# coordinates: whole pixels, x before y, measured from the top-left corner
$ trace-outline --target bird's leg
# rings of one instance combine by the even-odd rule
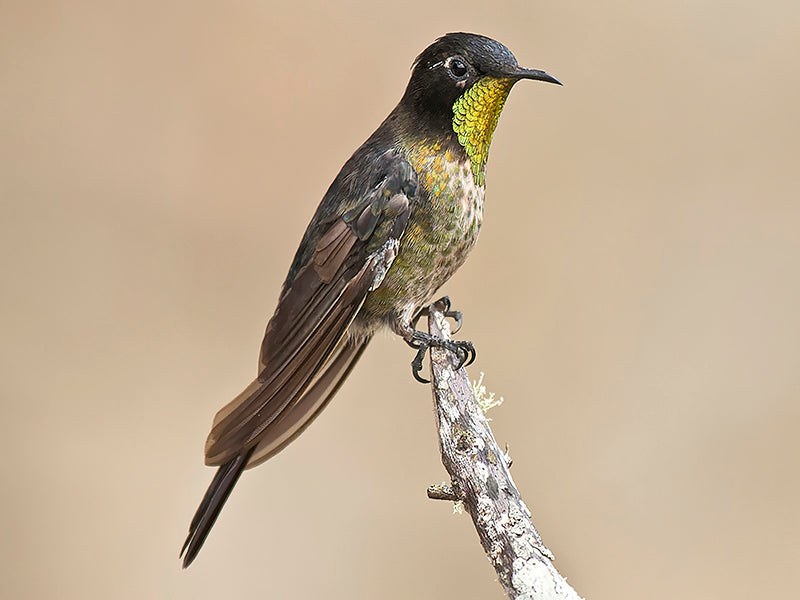
[[[409,346],[417,350],[415,357],[411,364],[413,377],[420,382],[426,384],[430,382],[421,376],[422,363],[427,352],[431,347],[438,347],[455,353],[458,358],[457,370],[465,366],[469,366],[476,359],[476,351],[471,341],[456,341],[437,337],[425,332],[420,331],[415,328],[417,321],[422,314],[427,312],[427,308],[422,310],[406,323],[398,323],[397,330]],[[445,309],[441,312],[446,316],[455,319],[459,329],[462,321],[462,316],[460,312],[450,310],[450,300],[447,296],[436,302]]]
[[[423,359],[429,348],[434,347],[442,348],[456,354],[458,358],[458,363],[455,368],[458,370],[464,366],[468,366],[474,362],[476,356],[476,352],[472,342],[464,340],[457,341],[440,338],[424,332],[413,330],[411,337],[405,340],[411,347],[417,349],[417,353],[411,364],[413,377],[422,383],[429,383],[429,381],[421,377],[419,373],[421,372]]]

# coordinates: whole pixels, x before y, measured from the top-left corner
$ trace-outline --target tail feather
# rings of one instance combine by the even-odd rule
[[[279,452],[300,435],[319,414],[332,398],[344,382],[362,354],[370,340],[370,335],[358,341],[345,341],[333,352],[333,357],[321,375],[316,378],[305,393],[292,405],[286,408],[280,418],[265,432],[245,467],[249,469],[262,463]]]
[[[183,559],[183,568],[187,568],[195,559],[215,522],[222,508],[245,467],[254,448],[251,448],[219,467],[193,518],[189,529],[189,533],[183,545],[180,555]]]
[[[281,411],[263,434],[260,442],[234,456],[219,467],[193,518],[180,555],[183,559],[183,568],[187,568],[194,560],[199,552],[233,488],[244,470],[259,464],[280,451],[293,440],[309,425],[335,394],[362,354],[371,337],[366,336],[359,340],[345,340],[338,344],[326,366],[310,383],[307,390]],[[249,398],[260,389],[257,380],[237,398]]]

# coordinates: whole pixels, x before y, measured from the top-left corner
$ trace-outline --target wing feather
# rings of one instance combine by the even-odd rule
[[[334,396],[366,348],[370,338],[366,337],[361,340],[343,340],[326,367],[322,375],[312,383],[300,399],[285,410],[285,414],[276,425],[267,431],[255,447],[246,467],[251,468],[260,464],[278,453],[305,430]]]
[[[378,286],[389,267],[413,206],[417,185],[414,170],[395,150],[376,157],[366,175],[349,183],[351,193],[361,189],[358,202],[339,216],[324,213],[325,200],[308,231],[321,230],[317,237],[307,232],[304,242],[312,244],[308,254],[298,253],[301,263],[290,272],[276,310],[267,327],[260,355],[260,372],[257,380],[217,414],[206,444],[206,464],[223,465],[244,452],[251,452],[247,467],[262,462],[280,450],[300,433],[329,401],[361,354],[369,338],[349,343],[346,334],[370,290]]]
[[[343,335],[362,303],[372,279],[365,268],[338,297],[336,301],[330,303],[322,317],[305,338],[302,344],[290,344],[291,351],[287,356],[279,355],[277,362],[282,366],[267,376],[257,390],[245,399],[224,418],[218,421],[212,429],[206,450],[206,463],[214,465],[223,464],[245,448],[250,447],[257,436],[273,423],[292,400],[302,394],[312,378],[319,370]]]

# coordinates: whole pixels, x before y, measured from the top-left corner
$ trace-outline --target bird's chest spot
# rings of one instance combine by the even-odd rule
[[[476,183],[469,160],[459,162],[448,152],[418,157],[415,167],[426,194],[415,207],[401,245],[403,263],[417,266],[419,296],[426,298],[447,280],[464,261],[477,240],[481,226],[483,214],[484,186]]]
[[[397,254],[381,285],[369,294],[362,313],[381,317],[394,312],[413,312],[430,301],[438,289],[460,267],[477,240],[483,216],[484,186],[476,184],[469,160],[460,161],[450,153],[433,144],[429,146],[418,146],[409,152],[409,158],[418,175],[419,183],[424,191],[417,199],[400,242]]]
[[[432,225],[426,233],[433,246],[439,250],[432,258],[442,266],[452,264],[454,256],[459,257],[463,255],[462,260],[477,240],[482,221],[483,211],[484,187],[476,184],[469,162],[444,161],[443,167],[444,177],[431,176],[430,196],[427,208],[433,216]]]

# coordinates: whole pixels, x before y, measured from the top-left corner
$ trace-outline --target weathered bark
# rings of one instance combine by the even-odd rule
[[[477,401],[465,369],[454,370],[455,354],[439,348],[431,348],[432,386],[436,411],[442,461],[451,478],[452,489],[442,486],[433,486],[428,491],[431,498],[461,501],[471,517],[485,551],[509,597],[518,600],[568,599],[575,600],[581,599],[552,564],[553,556],[543,543],[531,520],[531,515],[512,480],[508,468],[508,459],[497,445],[484,414]],[[438,306],[434,304],[429,309],[429,332],[438,337],[450,337],[449,325]]]

